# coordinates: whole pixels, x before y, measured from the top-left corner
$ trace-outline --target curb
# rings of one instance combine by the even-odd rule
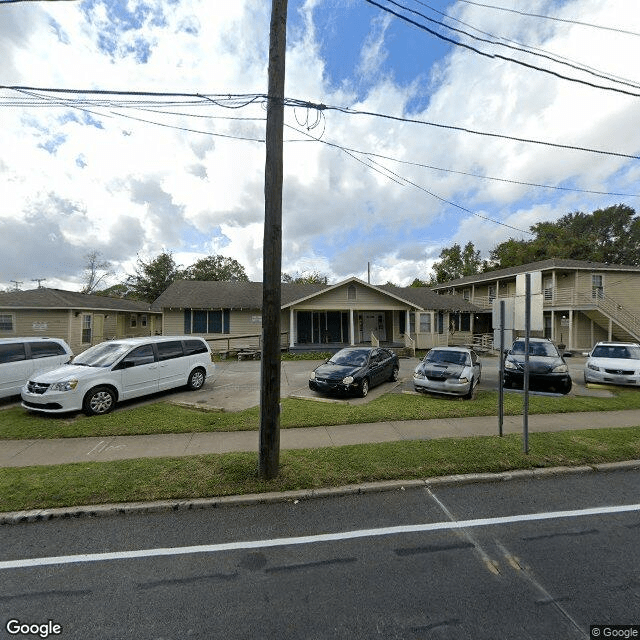
[[[117,515],[144,514],[170,512],[288,502],[298,503],[299,501],[370,493],[411,489],[450,486],[529,479],[534,479],[601,472],[640,470],[640,459],[610,463],[603,463],[573,467],[558,467],[517,470],[493,473],[458,474],[425,479],[380,481],[353,485],[315,489],[298,490],[183,500],[171,500],[56,508],[0,513],[0,525],[9,525],[47,521],[57,519],[72,519],[86,517],[103,517]]]

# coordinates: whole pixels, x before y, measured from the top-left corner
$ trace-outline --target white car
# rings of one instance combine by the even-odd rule
[[[70,361],[73,354],[68,344],[62,339],[46,337],[16,337],[0,339],[0,398],[15,396],[19,395],[22,388],[30,378],[37,373],[56,368]]]
[[[88,415],[107,414],[119,400],[125,400],[181,386],[196,390],[202,387],[207,377],[213,374],[215,368],[212,362],[210,349],[204,338],[188,336],[155,336],[107,341],[94,346],[80,354],[69,364],[31,378],[21,391],[22,406],[28,410],[52,413],[62,413],[82,410]]]
[[[481,378],[481,364],[477,355],[472,349],[461,347],[433,347],[416,368],[413,376],[414,390],[419,391],[424,391],[472,398],[474,390]]]
[[[589,355],[584,368],[584,377],[585,383],[604,383],[622,385],[640,385],[640,345],[635,343],[613,342],[598,342]]]

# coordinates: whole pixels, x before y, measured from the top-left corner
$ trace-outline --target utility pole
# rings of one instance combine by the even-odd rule
[[[261,369],[261,404],[259,458],[259,474],[264,479],[272,479],[278,475],[280,446],[280,391],[281,357],[280,332],[281,304],[282,211],[283,153],[284,100],[287,0],[272,0],[268,76],[268,91],[266,133],[265,191],[265,212],[263,258],[262,350]]]

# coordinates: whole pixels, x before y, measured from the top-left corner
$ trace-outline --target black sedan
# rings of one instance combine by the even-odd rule
[[[399,363],[397,355],[387,349],[375,347],[353,347],[340,350],[325,363],[316,368],[310,375],[309,386],[311,390],[328,394],[355,395],[366,397],[370,388],[386,381],[394,382],[398,379]]]
[[[530,338],[529,345],[529,379],[531,388],[544,388],[563,394],[568,394],[572,387],[572,382],[567,365],[555,346],[550,340],[538,338]],[[519,338],[513,344],[506,356],[504,367],[504,387],[511,387],[522,388],[524,379],[525,355],[525,342],[524,338]]]

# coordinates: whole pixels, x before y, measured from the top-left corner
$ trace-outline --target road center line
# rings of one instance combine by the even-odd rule
[[[640,503],[630,505],[608,506],[576,510],[558,511],[498,517],[407,525],[284,538],[167,548],[159,548],[114,552],[47,557],[0,561],[0,570],[27,568],[57,565],[97,562],[204,553],[214,553],[228,551],[310,544],[413,533],[471,528],[526,522],[611,514],[640,511]]]

